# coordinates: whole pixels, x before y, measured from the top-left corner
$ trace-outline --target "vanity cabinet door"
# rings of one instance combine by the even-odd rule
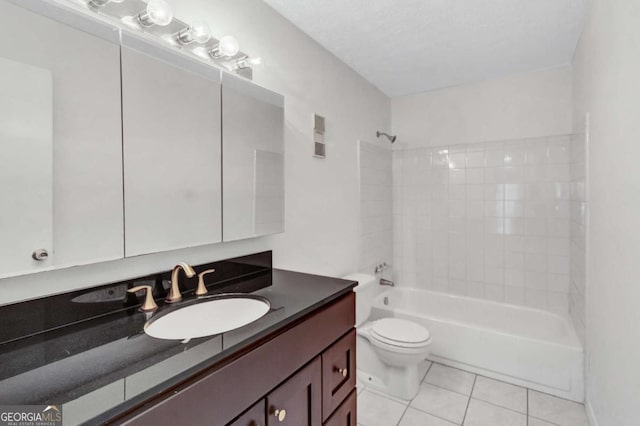
[[[222,83],[223,157],[223,240],[229,241],[277,233],[284,231],[284,98],[280,95],[260,87],[248,81],[225,74]]]
[[[131,256],[221,242],[221,160],[220,75],[218,70],[180,55],[166,48],[152,44],[123,31],[122,73],[124,174],[126,257]]]
[[[334,411],[351,392],[354,388],[356,384],[356,332],[354,328],[351,331],[335,343],[322,354],[322,382],[323,404],[323,420],[327,420]]]
[[[122,145],[121,134],[120,68],[120,51],[118,30],[91,19],[82,14],[36,0],[0,1],[0,158],[2,162],[0,173],[0,278],[8,276],[115,259],[123,257]],[[31,258],[36,249],[45,249],[49,255],[38,260]]]
[[[324,424],[324,426],[357,426],[357,393],[355,388],[348,397],[331,416]]]
[[[264,426],[266,423],[266,414],[265,401],[266,400],[262,399],[239,417],[235,421],[231,422],[228,426]]]
[[[272,392],[267,397],[267,425],[292,426],[308,426],[321,425],[322,421],[321,406],[322,402],[321,387],[321,364],[320,357],[318,357]]]

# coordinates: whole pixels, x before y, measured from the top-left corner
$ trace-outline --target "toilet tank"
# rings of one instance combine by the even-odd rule
[[[372,308],[372,304],[374,299],[380,291],[380,287],[378,284],[376,277],[361,273],[353,273],[342,278],[345,279],[358,282],[358,285],[353,289],[356,294],[356,327],[365,322],[369,316]]]

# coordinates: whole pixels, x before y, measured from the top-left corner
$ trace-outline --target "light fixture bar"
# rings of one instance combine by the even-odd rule
[[[141,31],[152,37],[157,37],[161,43],[166,43],[186,54],[204,61],[208,60],[217,66],[251,79],[252,58],[240,50],[237,39],[232,36],[225,36],[218,39],[211,36],[211,31],[206,22],[196,20],[191,23],[187,23],[174,17],[169,3],[165,0],[99,0],[85,0],[85,6],[94,12],[111,19],[116,20],[121,27]],[[76,4],[78,0],[66,0]]]

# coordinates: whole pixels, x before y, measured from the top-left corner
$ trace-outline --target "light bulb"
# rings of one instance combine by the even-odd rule
[[[230,64],[226,67],[232,71],[236,71],[240,69],[259,66],[263,64],[262,58],[258,57],[251,58],[247,56],[243,56]]]
[[[224,56],[231,57],[235,56],[239,51],[239,44],[236,38],[232,36],[225,36],[220,39],[218,49],[220,56]]]
[[[206,22],[202,21],[197,21],[192,24],[191,29],[192,35],[194,40],[198,43],[205,43],[210,40],[211,36],[211,31],[209,27]]]
[[[206,22],[202,21],[196,21],[189,27],[184,29],[178,33],[177,38],[178,41],[183,44],[188,44],[193,42],[202,43],[206,43],[211,37],[211,32],[209,27]]]
[[[147,5],[146,9],[138,15],[138,19],[141,25],[147,27],[153,25],[166,26],[173,20],[173,13],[169,4],[164,0],[150,0]]]

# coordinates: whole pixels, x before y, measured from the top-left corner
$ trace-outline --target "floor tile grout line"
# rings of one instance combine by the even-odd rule
[[[424,383],[428,374],[435,363],[429,360],[430,364],[425,373],[420,383],[420,384]]]
[[[379,396],[387,400],[401,405],[405,405],[408,404],[404,402],[389,395],[385,394],[380,391],[375,390],[371,389],[373,390],[368,390],[368,392],[377,396]],[[409,402],[410,403],[411,399]]]
[[[453,367],[446,364],[443,364],[439,362],[432,361],[431,360],[432,364],[437,364],[453,369],[470,374],[474,374],[475,376],[494,381],[511,386],[512,386],[527,390],[529,389],[528,387],[508,382],[504,380],[498,379],[484,375],[479,373],[475,373],[471,371],[465,370],[457,367]],[[546,395],[555,396],[555,395],[548,394],[543,392],[537,391]],[[561,397],[556,397],[562,399],[566,399]]]
[[[424,384],[448,391],[460,395],[467,397],[471,397],[471,394],[467,394],[449,389],[441,386],[424,381],[421,385]],[[474,379],[474,384],[475,382],[475,377]]]
[[[553,394],[542,391],[536,390],[537,389],[525,388],[527,389],[534,392],[541,394],[545,396],[550,397],[561,400],[567,402],[584,406],[586,404],[579,402],[575,401],[565,397],[554,395]]]
[[[528,387],[508,382],[504,380],[498,379],[481,374],[477,373],[476,374],[476,375],[485,379],[486,379],[504,384],[511,386],[516,387],[523,389],[529,389]],[[464,371],[466,370],[462,370],[460,371]]]
[[[388,401],[399,404],[405,406],[403,413],[398,421],[397,425],[400,425],[399,424],[408,408],[411,401],[411,400],[407,403],[402,403],[397,400],[378,392],[369,389],[369,393],[380,397]],[[367,389],[363,389],[363,394],[366,390]],[[363,425],[360,422],[359,425]]]
[[[469,397],[467,403],[461,424],[464,425],[469,407],[471,399],[472,399],[471,396],[473,394],[473,390],[475,386],[477,379],[477,375],[474,375],[474,380]]]
[[[563,426],[558,423],[556,423],[553,421],[552,421],[535,416],[527,416],[529,420],[529,418],[531,418],[545,422],[550,424],[554,426]]]
[[[479,398],[471,396],[471,399],[485,403],[494,407],[500,408],[503,409],[522,415],[528,416],[528,413],[526,413],[507,407]]]
[[[397,424],[399,426],[402,420],[411,406],[411,404],[415,398],[416,398],[417,394],[416,395],[408,401],[405,407],[405,409]],[[434,363],[431,361],[429,361],[430,363],[419,385],[419,387],[420,387],[426,378],[427,375]]]
[[[399,426],[409,407],[409,406],[410,401],[406,406],[405,404],[405,408],[396,425]]]
[[[427,414],[433,417],[443,420],[447,422],[456,425],[460,425],[449,419],[443,417],[439,415],[434,414],[431,412],[425,411],[424,409],[417,407],[409,407],[411,408],[422,413]]]

